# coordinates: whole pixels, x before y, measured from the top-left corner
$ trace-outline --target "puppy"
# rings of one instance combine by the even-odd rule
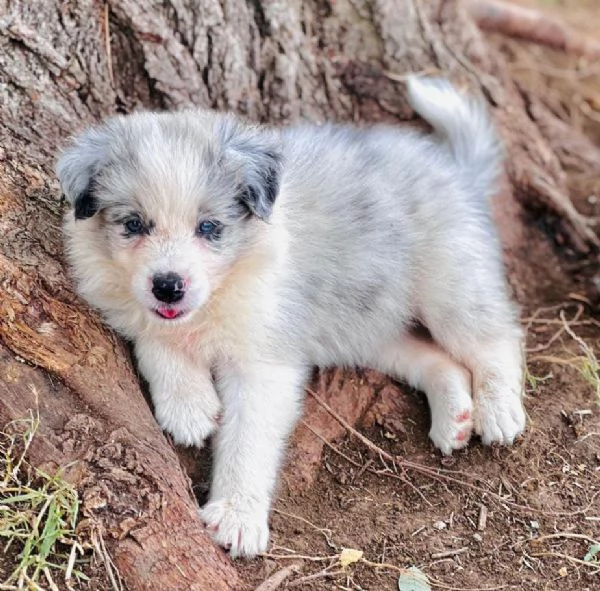
[[[201,446],[207,437],[214,434],[214,470],[209,500],[199,513],[217,542],[230,548],[231,556],[253,556],[267,549],[269,509],[286,441],[301,412],[304,385],[312,366],[361,366],[377,369],[424,391],[431,409],[431,439],[444,455],[466,446],[473,430],[486,443],[510,444],[523,429],[521,335],[516,308],[510,301],[489,204],[501,162],[500,148],[483,107],[462,97],[447,81],[411,78],[409,88],[410,103],[437,131],[430,135],[390,127],[298,126],[274,131],[246,124],[231,116],[206,111],[120,116],[82,134],[63,152],[56,170],[67,199],[73,206],[65,218],[66,251],[80,293],[119,333],[134,341],[139,368],[149,383],[158,423],[180,444]],[[428,328],[432,341],[417,340],[410,330],[417,322]]]

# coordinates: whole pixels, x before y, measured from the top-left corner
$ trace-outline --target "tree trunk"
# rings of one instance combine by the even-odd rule
[[[403,77],[410,72],[440,72],[487,99],[507,146],[507,182],[496,203],[510,270],[515,274],[523,273],[523,211],[551,222],[555,238],[561,234],[575,251],[586,252],[599,241],[569,200],[561,157],[575,157],[584,145],[586,163],[600,168],[600,153],[556,120],[547,108],[510,79],[499,55],[488,46],[457,0],[373,0],[203,0],[199,2],[134,0],[105,3],[94,0],[76,2],[0,0],[0,419],[6,423],[39,403],[41,430],[32,457],[34,463],[62,465],[77,461],[67,474],[79,487],[86,513],[102,525],[107,543],[128,590],[240,589],[235,569],[204,535],[187,478],[171,446],[161,434],[142,395],[126,349],[74,295],[62,262],[60,221],[63,208],[52,169],[57,150],[70,134],[108,115],[140,108],[173,109],[194,105],[232,110],[255,120],[282,123],[304,118],[314,121],[396,122],[414,118],[404,95]],[[351,371],[319,382],[321,389],[338,394],[357,377]],[[302,458],[302,441],[311,438],[300,428],[293,457]]]

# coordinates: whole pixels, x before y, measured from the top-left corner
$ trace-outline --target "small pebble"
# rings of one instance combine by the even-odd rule
[[[474,535],[473,533],[473,538],[476,542],[481,543],[483,540],[482,536],[480,534],[476,533]]]
[[[436,521],[433,525],[434,528],[438,530],[441,530],[446,529],[447,525],[444,521]]]

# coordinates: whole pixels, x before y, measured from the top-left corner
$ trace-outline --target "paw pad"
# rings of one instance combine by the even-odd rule
[[[468,409],[466,409],[460,413],[456,416],[456,421],[459,422],[463,422],[468,421],[471,417],[471,411]]]
[[[470,433],[470,429],[462,429],[464,430],[458,432],[455,438],[456,440],[461,442],[466,440]]]

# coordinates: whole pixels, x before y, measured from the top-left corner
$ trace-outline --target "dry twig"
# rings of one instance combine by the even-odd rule
[[[279,570],[269,577],[254,590],[256,591],[275,591],[291,574],[295,573],[300,569],[302,564],[298,562],[289,565]]]
[[[464,547],[457,549],[452,549],[432,554],[431,557],[434,561],[435,560],[452,557],[468,552],[468,547]]]
[[[481,503],[479,516],[477,529],[480,531],[484,531],[486,527],[487,523],[487,519],[488,511],[487,507]]]

